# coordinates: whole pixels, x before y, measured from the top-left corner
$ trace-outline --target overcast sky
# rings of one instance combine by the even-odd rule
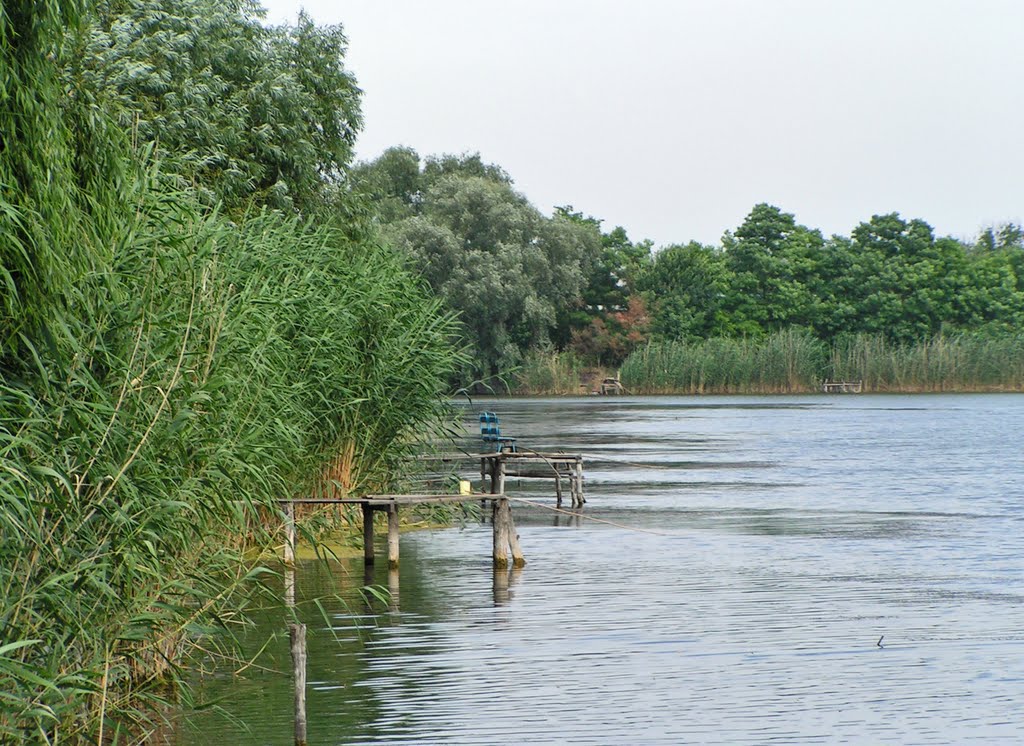
[[[421,155],[473,151],[508,170],[520,190],[542,211],[566,204],[659,245],[692,240],[712,243],[741,222],[754,204],[767,201],[793,213],[806,225],[842,235],[873,214],[892,212],[927,220],[940,233],[970,238],[989,223],[1024,219],[1024,0],[504,0],[264,0],[270,22],[294,21],[301,6],[319,23],[342,23],[351,42],[347,62],[364,91],[365,126],[357,148],[360,159],[371,159],[391,145],[413,146]]]

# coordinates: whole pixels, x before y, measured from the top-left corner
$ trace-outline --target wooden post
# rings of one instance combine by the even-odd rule
[[[291,656],[293,664],[295,721],[294,726],[295,746],[307,746],[306,693],[306,626],[302,624],[289,624]]]
[[[505,503],[507,533],[513,560],[513,567],[517,568],[521,568],[525,566],[526,562],[519,543],[518,536],[514,523],[509,501],[506,499],[501,502]]]
[[[506,468],[505,459],[500,457],[495,459],[496,463],[497,481],[497,487],[496,494],[504,494],[505,490],[505,474]]]
[[[374,564],[373,510],[370,504],[362,503],[363,533],[364,564],[369,565]]]
[[[555,466],[555,480],[556,502],[556,507],[560,508],[562,505],[562,487],[560,475],[557,464]],[[570,484],[571,486],[571,479]]]
[[[285,507],[285,531],[286,535],[284,549],[284,580],[285,602],[290,608],[295,606],[295,554],[296,542],[295,511],[294,502],[288,501]]]
[[[389,568],[393,570],[398,568],[399,564],[399,517],[397,504],[392,504],[388,509],[388,558]]]
[[[583,469],[582,456],[576,460],[573,469],[573,483],[574,481],[573,507],[582,507],[585,502],[583,487]]]
[[[508,549],[509,545],[507,523],[505,519],[505,510],[507,506],[507,499],[502,498],[493,500],[492,505],[493,562],[495,570],[503,570],[508,568]]]
[[[285,530],[284,561],[288,564],[293,564],[295,559],[296,532],[295,523],[295,511],[294,502],[289,500],[285,504]]]

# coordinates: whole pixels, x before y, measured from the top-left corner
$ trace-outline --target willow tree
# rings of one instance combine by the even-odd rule
[[[268,27],[261,22],[263,11],[253,0],[121,0],[100,6],[89,18],[89,35],[81,84],[117,101],[120,121],[139,143],[154,142],[168,164],[212,203],[219,200],[231,207],[255,203],[309,212],[332,197],[332,186],[343,180],[361,124],[360,91],[345,64],[347,40],[342,27],[317,25],[303,12],[295,25]]]

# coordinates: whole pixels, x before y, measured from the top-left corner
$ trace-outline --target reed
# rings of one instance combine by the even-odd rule
[[[535,349],[527,353],[522,363],[514,374],[514,393],[522,395],[568,395],[580,393],[584,386],[585,371],[581,360],[571,351],[563,351]]]
[[[940,335],[916,344],[893,344],[880,335],[859,334],[840,338],[830,347],[801,330],[788,330],[759,340],[718,338],[692,343],[653,343],[631,355],[621,368],[622,381],[631,392],[656,394],[803,393],[819,392],[823,380],[863,381],[864,390],[879,392],[917,392],[1024,391],[1024,335],[989,336],[966,334]]]
[[[835,378],[863,380],[867,388],[874,391],[915,392],[1024,391],[1024,336],[1008,335],[944,334],[914,345],[890,343],[877,335],[856,335],[839,340],[832,350],[831,367]]]
[[[827,355],[826,347],[804,330],[787,330],[761,340],[716,338],[698,342],[652,343],[628,356],[620,371],[623,383],[630,392],[659,394],[664,393],[698,394],[709,393],[788,393],[816,390]]]
[[[65,101],[51,68],[60,33],[74,20],[75,3],[24,1],[0,13],[0,84],[11,107],[0,112],[5,140],[0,153],[0,687],[0,742],[118,743],[143,740],[169,698],[184,695],[180,653],[213,629],[229,629],[267,571],[245,560],[247,546],[267,547],[281,541],[266,518],[279,498],[327,489],[370,490],[389,482],[392,464],[444,421],[446,381],[459,360],[451,345],[455,323],[394,255],[370,243],[348,240],[346,226],[312,224],[262,211],[233,222],[203,208],[191,192],[172,189],[154,163],[143,166],[94,102]]]

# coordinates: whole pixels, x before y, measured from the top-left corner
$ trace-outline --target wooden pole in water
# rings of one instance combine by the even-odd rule
[[[289,624],[291,656],[293,664],[295,721],[294,728],[295,746],[307,746],[306,693],[306,626],[302,624]]]
[[[392,504],[388,509],[388,558],[389,568],[393,570],[398,568],[399,564],[399,517],[397,504]]]
[[[502,498],[493,500],[492,505],[493,564],[494,568],[502,570],[508,568],[508,532],[505,517],[505,506],[507,506],[507,499]]]
[[[374,565],[373,519],[373,507],[365,503],[362,505],[364,565]]]
[[[521,549],[513,519],[510,502],[506,499],[501,502],[505,503],[507,533],[513,560],[513,567],[517,568],[521,568],[526,565],[526,561]]]

